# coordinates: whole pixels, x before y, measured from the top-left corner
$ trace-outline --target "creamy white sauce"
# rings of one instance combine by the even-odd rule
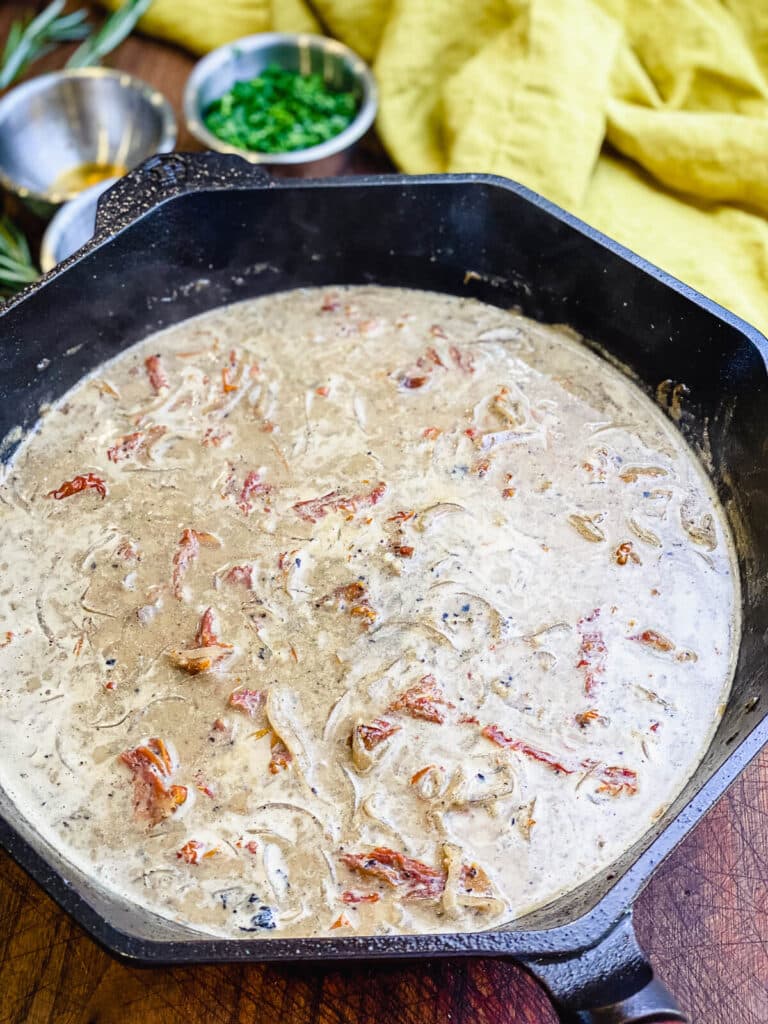
[[[680,437],[638,388],[564,332],[473,301],[407,290],[354,287],[284,293],[220,309],[156,335],[119,356],[65,396],[21,447],[0,489],[0,782],[39,831],[100,883],[161,914],[217,935],[258,936],[477,930],[509,920],[586,881],[642,836],[678,792],[703,754],[726,700],[737,633],[737,577],[724,520],[700,468]],[[90,473],[105,486],[63,496],[61,484]],[[253,714],[229,701],[252,689]]]

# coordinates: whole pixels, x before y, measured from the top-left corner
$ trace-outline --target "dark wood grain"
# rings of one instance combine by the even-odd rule
[[[347,1024],[554,1024],[555,1016],[537,985],[514,965],[486,959],[430,961],[419,963],[284,967],[242,966],[139,969],[119,964],[94,944],[4,853],[0,852],[0,1024]],[[636,918],[639,935],[659,971],[690,1014],[693,1024],[766,1024],[768,1020],[768,757],[767,753],[755,762],[681,847],[663,865],[638,903]],[[149,81],[166,93],[179,114],[182,90],[193,61],[179,49],[134,36],[113,57],[110,62]],[[356,158],[354,171],[388,170],[391,166],[373,139]],[[10,21],[25,5],[3,2],[0,6],[0,41]],[[35,72],[61,66],[68,52],[63,48],[36,65]],[[179,148],[198,149],[179,119]]]

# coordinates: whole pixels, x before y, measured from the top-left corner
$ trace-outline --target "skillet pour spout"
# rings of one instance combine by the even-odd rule
[[[517,183],[487,175],[389,176],[311,180],[272,180],[264,170],[230,154],[173,154],[154,157],[119,181],[99,202],[96,235],[83,249],[11,300],[0,311],[4,369],[0,382],[0,457],[6,462],[46,405],[107,359],[158,330],[221,305],[298,287],[364,284],[417,288],[477,299],[549,323],[569,325],[660,403],[705,466],[735,537],[742,595],[739,649],[732,690],[710,746],[689,782],[648,833],[603,874],[524,918],[492,932],[224,940],[151,915],[83,876],[39,835],[0,786],[0,843],[94,938],[118,956],[153,964],[399,958],[474,955],[514,958],[541,981],[565,1021],[578,1024],[647,1024],[685,1019],[637,944],[630,921],[634,900],[660,862],[683,839],[768,739],[768,706],[761,697],[768,678],[764,649],[768,626],[768,497],[768,344],[756,329]]]

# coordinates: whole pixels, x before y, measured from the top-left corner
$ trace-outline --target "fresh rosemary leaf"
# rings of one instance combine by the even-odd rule
[[[24,235],[10,219],[4,216],[0,220],[0,295],[12,294],[22,286],[35,280],[40,276],[32,261],[28,244]]]
[[[0,89],[5,89],[17,79],[31,63],[49,51],[53,44],[82,39],[88,35],[89,27],[86,22],[87,11],[81,10],[62,15],[66,0],[54,0],[43,11],[30,21],[16,20],[12,24],[3,51],[0,66]]]
[[[51,25],[49,34],[52,42],[62,42],[78,40],[86,36],[90,29],[86,22],[88,13],[86,9],[80,9],[59,18]]]
[[[101,27],[86,39],[71,56],[66,65],[69,68],[83,67],[98,64],[100,60],[118,46],[131,32],[138,21],[149,8],[154,0],[126,0],[126,2],[104,21]]]
[[[1,65],[5,66],[11,55],[18,45],[24,30],[24,25],[22,21],[16,20],[11,25],[6,41],[0,61]]]

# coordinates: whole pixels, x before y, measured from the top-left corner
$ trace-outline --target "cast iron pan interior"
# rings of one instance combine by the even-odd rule
[[[768,614],[765,584],[768,553],[768,475],[764,464],[768,419],[765,339],[746,324],[523,188],[504,180],[485,176],[389,177],[274,183],[236,159],[210,155],[153,160],[118,184],[102,204],[96,241],[9,306],[0,317],[3,370],[0,379],[0,437],[35,422],[41,404],[52,401],[103,360],[151,332],[218,305],[296,286],[362,282],[422,288],[475,297],[501,307],[517,306],[534,319],[569,324],[630,373],[650,395],[683,396],[680,429],[704,461],[730,517],[737,541],[744,597],[743,637],[733,693],[713,744],[680,798],[645,839],[592,882],[505,930],[490,933],[309,940],[212,940],[139,910],[97,890],[33,835],[0,791],[0,842],[98,939],[121,955],[164,962],[475,953],[528,955],[575,951],[593,945],[620,919],[659,860],[679,841],[766,740],[763,654]],[[12,436],[1,455],[7,461],[15,445]]]

